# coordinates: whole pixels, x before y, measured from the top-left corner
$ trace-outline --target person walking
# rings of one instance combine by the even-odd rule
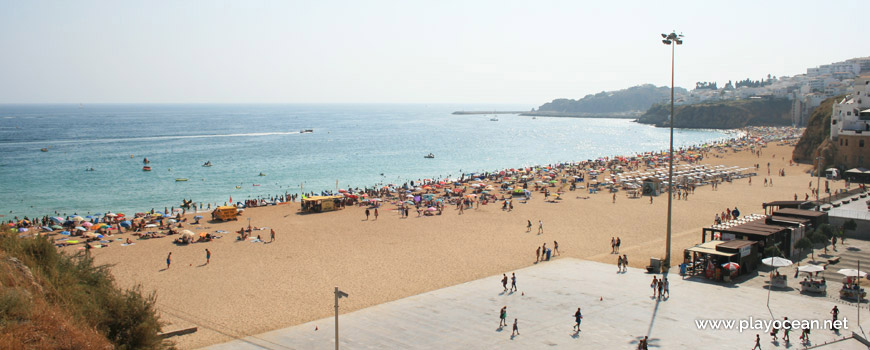
[[[759,334],[756,334],[756,338],[754,347],[751,349],[753,350],[757,349],[756,348],[760,350],[761,349],[760,342],[760,338]]]
[[[512,273],[511,280],[511,286],[510,291],[514,291],[513,292],[517,291],[516,278],[515,273]]]
[[[788,317],[784,317],[784,320],[782,324],[784,334],[783,335],[783,340],[787,345],[790,341],[789,335],[791,326],[788,320]]]
[[[274,241],[275,237],[275,230],[273,229],[271,229],[270,236],[270,243]]]
[[[369,220],[370,212],[371,211],[367,208],[365,211],[366,219],[366,221]]]
[[[835,325],[835,322],[837,322],[839,313],[838,307],[835,305],[831,311],[832,317],[831,329],[833,330],[838,329]]]
[[[500,311],[500,319],[499,328],[500,328],[507,325],[506,322],[506,306],[503,306]]]
[[[166,269],[169,269],[171,264],[171,253],[170,251],[166,259],[166,265],[167,265]]]
[[[581,308],[579,306],[578,308],[574,315],[575,319],[575,324],[573,329],[574,329],[579,332],[580,330],[580,325],[582,321],[583,316],[582,318]]]
[[[531,232],[532,226],[532,224],[530,220],[528,220],[527,227],[527,231],[525,232]]]
[[[669,282],[666,276],[664,279],[664,294],[668,295],[667,296],[668,299],[669,297]]]
[[[560,255],[558,242],[554,240],[553,255],[556,256]]]
[[[543,234],[544,230],[543,232],[543,225],[542,220],[539,220],[539,225],[538,234]]]
[[[205,250],[206,254],[206,260],[207,258],[206,265],[209,264],[210,260],[211,253],[209,249],[206,248]]]
[[[501,282],[502,282],[504,290],[504,292],[507,292],[508,290],[507,284],[508,280],[508,276],[507,278],[506,274],[503,274],[503,278]]]
[[[658,282],[657,289],[658,287],[658,297],[659,301],[662,297],[663,289],[664,282],[663,284],[663,279],[660,279]]]
[[[654,276],[652,281],[651,283],[651,287],[653,291],[653,298],[657,297],[656,296],[656,290],[658,281],[657,276]]]
[[[616,242],[615,237],[612,237],[611,242],[611,247],[612,249],[611,254],[614,254],[615,252],[616,246]]]
[[[616,250],[615,250],[618,255],[619,251],[621,243],[621,240],[618,236],[616,239]]]
[[[627,256],[628,255],[623,254],[622,256],[623,266],[623,271],[621,272],[627,272],[628,263]]]
[[[378,218],[378,208],[375,208],[374,211],[374,220],[376,221]]]
[[[540,260],[541,251],[541,247],[537,247],[536,252],[536,262],[537,264]]]
[[[623,261],[622,256],[618,256],[618,262],[617,260],[618,268],[618,273],[622,272]]]
[[[615,203],[616,201],[616,193],[613,193],[612,199],[612,203]]]
[[[520,334],[518,330],[518,322],[516,317],[513,324],[512,337]]]

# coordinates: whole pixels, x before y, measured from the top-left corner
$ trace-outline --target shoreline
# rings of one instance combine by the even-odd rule
[[[4,214],[0,214],[0,221],[5,222],[27,218],[31,219],[39,217],[48,217],[52,216],[71,217],[79,215],[92,215],[92,213],[102,213],[101,209],[95,209],[91,210],[69,210],[73,213],[60,213],[56,211],[53,213],[47,213],[35,216],[27,215],[19,215],[16,213]],[[736,142],[750,135],[752,129],[759,129],[765,127],[748,127],[739,129],[729,129],[715,130],[726,134],[722,137],[711,140],[707,143],[718,144],[725,142]],[[198,214],[210,212],[218,206],[232,204],[227,202],[201,202],[205,208],[186,212],[189,213]],[[630,157],[642,154],[660,154],[667,151],[667,149],[656,151],[647,151],[639,152],[628,155],[598,155],[596,159],[610,159],[620,157]],[[271,193],[271,194],[264,193],[255,197],[247,196],[243,198],[240,197],[242,202],[246,200],[253,200],[273,198],[282,194]],[[305,192],[295,189],[292,191],[285,191],[284,195],[300,195],[308,193],[318,193],[316,192]],[[485,170],[470,172],[475,173],[496,172],[511,168],[507,166],[502,168],[489,171]],[[695,144],[685,147],[675,148],[675,152],[679,149],[689,149],[701,147],[703,145]],[[563,161],[549,164],[547,165],[558,164],[575,164],[583,161]],[[373,187],[386,185],[387,181],[370,184]],[[130,210],[132,213],[150,211],[146,209],[138,208],[140,209]],[[443,176],[431,176],[421,177],[414,181],[419,181],[424,178],[438,178]],[[231,192],[223,193],[225,198],[232,198],[233,196]],[[168,205],[164,204],[164,208],[175,208],[175,205],[170,204]],[[788,129],[781,127],[771,127],[775,129]],[[530,167],[540,166],[539,162]],[[328,190],[320,190],[320,193],[328,192]],[[450,174],[446,177],[459,177]],[[159,207],[151,208],[158,211]],[[406,178],[405,181],[413,181]],[[205,206],[210,203],[211,207]],[[179,202],[186,200],[182,198]],[[108,212],[114,210],[105,210]],[[358,189],[361,187],[354,187]]]

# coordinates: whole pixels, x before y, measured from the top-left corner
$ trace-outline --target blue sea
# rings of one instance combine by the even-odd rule
[[[82,214],[112,211],[129,213],[174,206],[178,207],[183,199],[220,204],[229,201],[294,193],[337,189],[368,186],[481,171],[580,160],[668,149],[668,130],[640,124],[624,119],[554,118],[501,115],[493,122],[490,115],[451,115],[454,110],[528,110],[534,106],[515,105],[405,104],[205,104],[195,105],[123,104],[71,105],[0,105],[0,212],[5,218],[52,214]],[[729,138],[734,134],[715,130],[676,130],[675,147],[693,145]],[[153,170],[147,173],[141,169],[146,156]],[[436,156],[433,160],[422,157],[431,152]],[[314,133],[299,133],[304,129],[313,129]],[[213,167],[201,166],[209,160]]]

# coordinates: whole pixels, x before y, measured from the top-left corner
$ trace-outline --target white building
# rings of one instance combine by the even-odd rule
[[[870,135],[870,76],[862,76],[854,80],[851,94],[846,96],[843,100],[835,104],[833,108],[831,122],[831,138],[836,141],[839,135]]]

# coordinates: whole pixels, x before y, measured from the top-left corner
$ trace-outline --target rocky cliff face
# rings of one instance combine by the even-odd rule
[[[791,125],[791,102],[786,99],[765,98],[733,101],[724,101],[687,105],[675,106],[674,126],[680,128],[733,129],[748,126],[786,126]],[[668,117],[670,110],[670,104],[659,104],[652,107],[636,121],[640,123],[651,124],[660,127],[665,127],[669,125]]]
[[[831,160],[836,159],[836,147],[830,140],[831,117],[833,104],[837,101],[842,100],[845,96],[838,96],[824,100],[811,114],[806,130],[796,145],[793,154],[793,160],[797,162],[806,163],[815,163],[814,158],[818,156],[820,152],[825,159]]]

